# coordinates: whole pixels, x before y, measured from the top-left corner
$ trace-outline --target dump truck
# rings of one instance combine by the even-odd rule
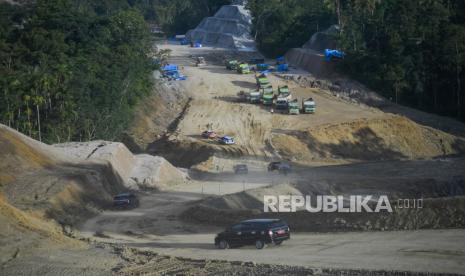
[[[266,88],[271,86],[271,84],[266,75],[264,74],[260,74],[256,75],[256,82],[259,89],[261,89]]]
[[[307,114],[311,114],[315,113],[316,109],[315,100],[314,102],[313,98],[311,98],[304,100],[302,103],[302,112]]]
[[[289,102],[292,98],[292,96],[288,86],[286,85],[282,86],[279,86],[278,89],[278,97],[282,98],[286,98]]]
[[[276,109],[284,110],[288,109],[288,104],[289,100],[287,98],[279,97],[279,95],[276,101]]]
[[[253,104],[260,103],[262,95],[261,91],[253,90],[249,92],[249,102]]]
[[[275,97],[272,87],[268,87],[261,90],[263,92],[262,97],[262,101],[263,105],[272,105],[274,100],[274,95]]]
[[[230,60],[226,61],[226,69],[231,70],[237,70],[238,66],[238,61],[236,60]]]
[[[297,115],[300,114],[300,108],[299,104],[298,99],[294,99],[294,100],[288,102],[288,110],[289,114],[293,115]]]
[[[203,57],[197,57],[196,60],[196,66],[198,67],[205,66],[206,64],[205,58]]]
[[[246,63],[241,63],[243,64],[239,64],[237,68],[237,72],[241,74],[249,74],[251,73],[249,65]]]

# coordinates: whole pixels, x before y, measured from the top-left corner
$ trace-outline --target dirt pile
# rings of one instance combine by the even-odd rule
[[[133,155],[124,144],[114,142],[96,141],[86,142],[59,144],[53,145],[74,158],[84,161],[94,161],[106,163],[107,162],[111,165],[116,175],[121,179],[126,188],[136,190],[140,188],[163,189],[170,185],[180,184],[186,181],[186,175],[174,167],[162,157],[147,155]]]
[[[231,48],[239,50],[255,50],[255,44],[250,34],[252,25],[252,19],[250,14],[243,5],[226,5],[221,7],[219,11],[212,17],[205,18],[195,29],[189,31],[186,35],[189,40],[196,42],[200,42],[207,45],[224,48]]]
[[[305,131],[274,131],[272,142],[274,146],[284,158],[300,162],[307,160],[319,161],[340,159],[362,161],[429,158],[453,155],[465,155],[465,140],[438,130],[419,125],[402,116],[390,116],[385,118],[368,120],[362,119],[340,124],[332,124],[311,128]]]

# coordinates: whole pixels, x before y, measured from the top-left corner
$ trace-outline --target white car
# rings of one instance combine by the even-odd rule
[[[222,144],[227,145],[231,145],[235,144],[234,138],[233,138],[229,136],[224,136],[220,138],[219,142]]]

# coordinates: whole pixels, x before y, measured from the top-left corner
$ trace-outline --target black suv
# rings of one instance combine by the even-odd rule
[[[284,162],[270,162],[268,166],[268,171],[273,171],[277,170],[280,174],[282,174],[286,175],[291,172],[291,168],[289,164]]]
[[[290,239],[290,229],[286,222],[279,219],[254,219],[243,221],[228,228],[223,232],[219,233],[215,238],[215,247],[222,249],[226,249],[231,247],[247,245],[254,245],[258,249],[264,248],[266,244],[271,244],[280,245],[285,240]]]
[[[113,198],[113,206],[119,208],[134,208],[139,206],[139,201],[135,194],[129,193],[121,193],[123,194],[119,194]]]
[[[248,169],[247,165],[243,164],[239,164],[234,166],[234,170],[235,174],[248,174]]]

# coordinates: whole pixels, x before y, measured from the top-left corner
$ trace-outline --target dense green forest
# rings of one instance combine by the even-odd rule
[[[393,0],[320,0],[306,1],[290,0],[286,1],[276,0],[249,0],[248,5],[254,17],[254,33],[260,48],[266,55],[273,56],[284,53],[290,48],[302,46],[315,31],[324,29],[332,24],[340,24],[340,32],[337,38],[340,48],[346,52],[346,58],[341,64],[341,69],[392,100],[424,110],[465,120],[464,87],[465,73],[463,69],[465,65],[465,1],[437,0],[419,0],[415,1]]]
[[[74,140],[85,140],[98,139],[119,140],[131,119],[135,104],[152,90],[153,84],[151,73],[155,68],[151,61],[155,54],[147,22],[154,23],[172,32],[185,32],[189,25],[196,25],[202,17],[214,12],[225,1],[211,0],[198,1],[170,0],[116,0],[112,1],[68,0],[38,0],[24,5],[10,5],[4,2],[0,3],[0,87],[1,99],[0,106],[0,122],[40,140],[53,143]],[[193,16],[186,16],[191,11]]]

